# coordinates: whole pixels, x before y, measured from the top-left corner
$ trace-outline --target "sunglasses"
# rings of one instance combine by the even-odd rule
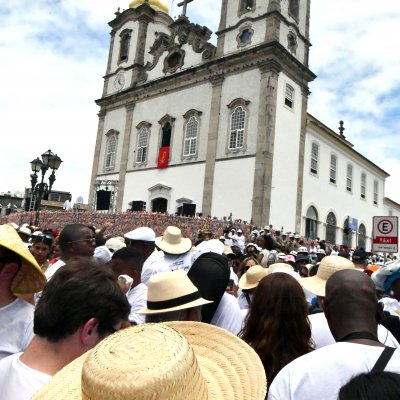
[[[97,242],[96,241],[95,237],[90,237],[92,238],[88,238],[79,240],[70,241],[70,243],[74,243],[85,242],[89,244]]]

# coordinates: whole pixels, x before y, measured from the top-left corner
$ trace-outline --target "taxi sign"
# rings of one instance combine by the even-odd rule
[[[373,216],[373,230],[372,251],[375,252],[398,253],[398,216]]]

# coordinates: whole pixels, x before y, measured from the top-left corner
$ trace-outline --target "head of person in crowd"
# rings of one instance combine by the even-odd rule
[[[266,373],[268,385],[272,382],[276,375],[283,367],[296,358],[313,350],[311,339],[311,329],[308,319],[308,308],[302,288],[294,277],[282,272],[274,272],[269,274],[261,280],[256,288],[243,329],[240,335],[246,342],[250,344],[260,357]]]
[[[106,336],[113,333],[119,329],[123,320],[127,318],[131,307],[113,275],[105,268],[99,268],[97,264],[83,257],[78,257],[69,262],[55,273],[52,279],[48,282],[36,307],[34,315],[34,331],[36,335],[20,360],[29,366],[35,362],[43,368],[53,369],[44,372],[52,375],[59,369],[94,346]],[[58,363],[54,362],[58,358]],[[45,367],[46,362],[49,366]]]
[[[73,257],[92,257],[94,253],[95,247],[95,237],[92,229],[90,229],[87,225],[81,224],[67,224],[62,230],[59,236],[59,244],[61,251],[61,257],[63,261],[67,261],[69,259]]]
[[[400,261],[391,261],[377,270],[377,271],[372,273],[371,277],[376,287],[376,289],[379,293],[393,298],[400,302]]]
[[[274,242],[271,236],[264,233],[257,237],[256,243],[261,249],[272,250],[274,249]]]
[[[308,256],[309,253],[307,247],[303,246],[300,246],[297,251],[297,255],[303,255]]]
[[[321,248],[317,250],[317,263],[322,261],[321,260],[326,256],[326,250]]]
[[[124,235],[126,247],[132,247],[139,251],[142,255],[145,260],[154,252],[155,248],[155,242],[156,236],[154,230],[148,227],[140,227],[129,232]]]
[[[35,258],[39,265],[41,265],[43,269],[47,268],[49,260],[49,256],[51,255],[53,250],[54,240],[53,236],[45,234],[40,234],[33,237],[32,245],[30,249]]]
[[[181,231],[178,227],[172,226],[168,226],[165,230],[162,236],[155,238],[155,244],[158,249],[162,250],[165,254],[173,256],[180,256],[190,251],[192,247],[192,241],[188,238],[184,238]]]
[[[107,240],[105,244],[105,245],[112,254],[121,249],[126,247],[126,245],[124,239],[125,238],[118,236],[120,237],[113,237]]]
[[[237,253],[231,252],[227,253],[226,253],[228,258],[230,262],[230,266],[231,266],[235,274],[238,275],[240,274],[240,269],[243,261],[245,257],[241,252]]]
[[[285,256],[284,262],[292,266],[294,270],[295,264],[295,256],[294,256],[290,254]]]
[[[365,274],[361,274],[354,269],[341,270],[336,272],[327,280],[325,297],[323,305],[324,312],[331,332],[336,341],[344,340],[350,334],[354,332],[365,332],[377,337],[377,328],[383,316],[383,305],[378,302],[375,287],[370,277]],[[364,342],[370,339],[358,339]]]
[[[361,248],[354,251],[352,257],[352,261],[356,268],[361,270],[364,271],[368,264],[368,260],[369,254],[363,249]]]
[[[313,294],[317,296],[319,306],[323,309],[323,299],[325,296],[325,289],[327,280],[336,272],[341,270],[350,269],[354,270],[354,266],[352,262],[345,258],[338,256],[325,256],[319,266],[317,273],[313,276],[305,277],[300,279],[300,284],[307,290]]]
[[[201,321],[201,307],[212,302],[204,299],[183,270],[161,272],[152,276],[148,282],[147,307],[137,312],[146,315],[146,322],[184,321]]]
[[[112,256],[111,261],[109,265],[111,270],[116,278],[122,275],[126,275],[133,279],[132,280],[129,289],[133,289],[134,288],[141,283],[141,274],[144,260],[142,254],[137,250],[133,247],[123,247],[115,252]],[[128,291],[126,287],[124,291]]]
[[[122,330],[106,339],[96,347],[66,367],[34,396],[33,400],[45,400],[66,398],[74,400],[99,397],[100,392],[103,399],[151,399],[155,400],[176,399],[219,400],[230,398],[253,400],[264,400],[266,392],[266,381],[261,362],[254,350],[239,338],[222,329],[198,322],[183,321],[153,324],[147,324]]]
[[[254,265],[245,272],[241,277],[239,281],[239,287],[242,291],[248,305],[250,305],[256,288],[261,280],[263,278],[268,275],[269,269],[265,268],[260,265]]]
[[[339,393],[338,400],[396,400],[400,398],[400,374],[387,371],[381,372],[371,372],[358,375],[354,377],[340,389]]]
[[[250,257],[250,256],[257,257],[258,252],[255,244],[253,243],[249,243],[245,248],[245,256]]]
[[[46,280],[40,267],[32,254],[20,238],[17,232],[10,224],[0,225],[0,306],[4,306],[15,300],[15,294],[31,294],[42,290],[46,282]]]
[[[259,264],[256,258],[250,256],[245,258],[244,258],[240,266],[238,276],[240,277],[244,275],[250,268]]]
[[[30,239],[32,234],[32,230],[30,226],[28,224],[24,224],[19,227],[18,231],[17,231],[19,236],[24,243],[28,243]]]
[[[296,271],[298,271],[301,277],[305,277],[308,276],[308,269],[306,266],[309,262],[308,256],[303,253],[299,253],[301,254],[298,254],[295,261],[295,265],[294,267]]]
[[[188,277],[197,288],[204,299],[212,301],[212,303],[203,306],[201,312],[203,322],[210,323],[213,318],[216,311],[229,283],[230,275],[230,269],[228,265],[227,257],[216,253],[208,252],[210,253],[205,253],[198,257],[188,272]]]

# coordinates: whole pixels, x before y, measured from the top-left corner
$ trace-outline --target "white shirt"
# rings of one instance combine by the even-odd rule
[[[147,286],[143,283],[141,283],[135,287],[127,292],[126,296],[131,306],[131,310],[128,318],[130,322],[134,323],[139,324],[145,323],[145,315],[137,314],[137,311],[143,308],[146,308],[147,304],[147,290],[148,292]]]
[[[45,275],[48,282],[56,272],[63,266],[65,265],[65,262],[62,260],[60,259],[58,260],[47,268],[45,272]]]
[[[211,324],[227,330],[236,335],[241,331],[242,325],[243,317],[238,303],[235,297],[227,293],[224,293],[222,298],[214,315],[211,321]]]
[[[22,353],[17,353],[0,361],[0,400],[28,400],[46,383],[51,379],[51,376],[31,368],[19,360]]]
[[[192,264],[192,256],[191,252],[189,252],[179,255],[170,255],[164,254],[164,261],[165,263],[168,267],[170,271],[174,271],[180,269],[184,270],[187,274]]]
[[[383,347],[371,346],[347,342],[339,342],[319,349],[298,358],[290,363],[280,371],[272,383],[269,389],[268,400],[337,400],[340,388],[345,384],[354,376],[363,373],[370,372],[383,351]],[[400,372],[400,349],[396,349],[384,371]]]
[[[33,332],[33,319],[34,309],[33,305],[17,297],[12,303],[0,308],[0,360],[8,356],[25,350],[34,335]]]
[[[71,201],[67,199],[64,203],[63,208],[66,211],[70,211],[72,207],[72,203]]]
[[[335,343],[335,339],[333,337],[331,333],[324,312],[309,315],[309,320],[311,324],[312,338],[316,349]],[[387,346],[398,348],[400,345],[391,332],[386,329],[383,325],[378,325],[378,338],[381,343]]]
[[[148,280],[154,275],[160,272],[164,272],[169,271],[168,267],[164,262],[164,253],[161,251],[154,250],[150,255],[145,261],[142,268],[141,278],[141,282],[147,285]]]

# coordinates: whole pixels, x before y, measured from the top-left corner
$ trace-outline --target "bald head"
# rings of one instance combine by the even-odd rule
[[[380,320],[380,315],[375,286],[369,276],[356,270],[342,270],[333,274],[328,280],[326,285],[325,308],[325,313],[332,333],[336,340],[352,332],[368,331],[376,335],[377,325]]]

